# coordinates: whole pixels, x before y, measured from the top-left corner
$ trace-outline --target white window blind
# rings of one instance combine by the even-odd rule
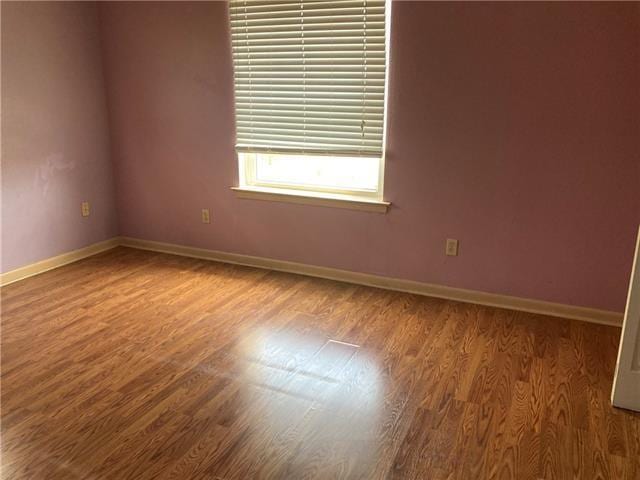
[[[238,152],[381,157],[383,148],[385,76],[385,0],[231,0],[230,5],[231,29],[235,77],[235,98]]]

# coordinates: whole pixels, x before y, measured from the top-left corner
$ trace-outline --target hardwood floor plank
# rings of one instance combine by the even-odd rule
[[[543,479],[568,478],[637,479],[640,473],[640,414],[613,409],[608,400],[615,363],[619,329],[288,274],[124,248],[118,248],[2,288],[1,349],[2,478],[21,479],[366,479]]]

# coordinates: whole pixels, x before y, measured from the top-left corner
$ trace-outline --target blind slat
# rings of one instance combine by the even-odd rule
[[[301,52],[297,55],[290,53],[283,55],[274,54],[270,56],[249,57],[240,55],[234,56],[234,61],[239,67],[246,66],[308,66],[331,66],[352,67],[353,70],[362,68],[362,57],[358,57],[351,54],[348,56],[334,55],[319,55],[314,52]],[[377,66],[384,68],[385,60],[383,55],[370,54],[367,63],[368,69]]]
[[[330,56],[357,57],[362,58],[362,45],[355,44],[317,45],[281,45],[277,44],[262,47],[252,46],[248,48],[238,48],[234,54],[235,58],[258,58],[263,56],[279,58],[282,57],[298,57],[304,53],[308,56],[312,55],[324,57]],[[374,55],[384,57],[384,43],[377,43],[375,44],[367,44],[367,55]]]
[[[313,89],[301,90],[293,90],[290,88],[282,88],[278,87],[267,89],[262,89],[252,88],[246,89],[236,90],[236,98],[246,100],[250,100],[256,97],[263,98],[269,98],[276,102],[278,98],[286,98],[299,99],[302,94],[305,99],[327,98],[332,99],[355,99],[360,101],[369,100],[384,99],[384,90],[380,87],[373,87],[365,92],[354,87],[338,92],[331,91],[325,87]]]
[[[249,14],[245,16],[244,12],[239,12],[240,19],[232,20],[231,25],[241,27],[259,25],[271,25],[275,20],[284,25],[291,24],[314,23],[352,23],[358,19],[364,20],[365,16],[373,21],[384,21],[384,7],[368,7],[366,14],[363,8],[346,8],[330,10],[326,9],[304,10],[295,10],[272,12],[268,12]]]
[[[304,87],[299,87],[297,78],[255,78],[244,77],[236,79],[236,89],[267,89],[276,91],[280,89],[295,89],[299,90]],[[314,78],[306,78],[306,88],[312,91],[330,88],[333,89],[337,85],[341,85],[341,91],[359,91],[362,87],[362,79],[353,78],[345,79],[341,79],[340,83],[330,80]],[[380,90],[384,91],[384,79],[371,80],[367,79],[368,89],[369,85],[373,91]]]
[[[365,128],[362,132],[356,127],[348,130],[341,126],[337,126],[317,125],[313,127],[308,125],[304,132],[306,136],[313,136],[326,137],[328,133],[336,137],[353,138],[359,139],[363,137],[375,140],[375,136],[379,133],[380,127],[373,128],[369,127]],[[297,129],[295,124],[289,124],[287,128],[274,128],[273,126],[265,127],[257,127],[251,125],[240,125],[237,127],[239,132],[249,132],[257,134],[291,135],[295,135],[299,134],[299,130]]]
[[[321,49],[325,46],[325,49],[344,48],[351,48],[362,49],[362,40],[352,36],[331,37],[321,36],[312,37],[301,33],[298,35],[293,35],[289,37],[282,36],[277,38],[255,38],[243,45],[238,47],[235,51],[251,50],[270,47],[278,49],[301,49],[301,41],[304,37],[304,45],[305,49]],[[370,46],[379,48],[384,45],[384,38],[377,36],[371,36],[367,43]]]
[[[365,29],[351,28],[343,25],[341,28],[325,29],[327,28],[314,30],[308,29],[303,30],[299,29],[293,29],[277,31],[271,30],[266,26],[260,31],[255,31],[249,32],[239,28],[231,31],[232,40],[242,39],[246,41],[285,38],[322,38],[329,39],[333,38],[354,37],[362,38],[363,32],[374,37],[385,36],[384,28],[369,28]]]
[[[250,102],[236,102],[236,109],[241,116],[245,112],[261,113],[268,115],[281,111],[295,111],[312,113],[316,115],[323,115],[330,119],[334,113],[345,112],[363,116],[363,114],[368,113],[374,115],[383,113],[383,105],[365,105],[364,107],[352,105],[336,104],[332,104],[329,102],[314,104],[306,103],[308,104],[283,103],[276,103],[254,104]]]
[[[266,0],[262,2],[250,0],[246,2],[242,1],[233,1],[230,5],[230,9],[241,9],[249,14],[253,12],[258,12],[262,11],[269,12],[275,12],[283,10],[291,10],[293,7],[291,1],[282,1]],[[333,9],[349,7],[362,7],[364,1],[360,0],[307,0],[304,5],[306,10],[325,9]],[[368,3],[373,6],[380,6],[385,4],[384,0],[370,0]]]
[[[330,18],[337,16],[344,16],[348,17],[361,16],[365,13],[362,7],[362,2],[355,2],[350,5],[335,5],[330,8],[329,3],[325,4],[326,8],[310,8],[305,4],[304,12],[305,18],[312,18],[318,16],[322,16]],[[291,7],[287,9],[280,9],[262,10],[262,11],[232,7],[239,11],[234,12],[243,18],[237,22],[243,21],[244,17],[248,19],[262,19],[271,20],[284,18],[301,17],[301,8],[296,9]],[[372,16],[376,14],[384,17],[384,4],[374,5],[372,3],[367,8],[367,14]]]
[[[385,0],[300,0],[294,1],[272,0],[231,0],[229,9],[235,78],[235,96],[237,132],[236,149],[243,152],[302,153],[325,155],[382,156],[383,140],[386,58],[385,29]]]
[[[323,117],[324,111],[320,112],[287,110],[283,110],[267,112],[255,111],[240,109],[237,113],[237,122],[252,122],[256,124],[260,121],[264,122],[269,121],[273,124],[280,122],[294,122],[298,125],[301,120],[317,123],[322,123],[350,125],[356,125],[360,126],[363,119],[366,120],[365,126],[370,124],[375,125],[384,123],[376,113],[349,112],[334,111],[331,118]]]
[[[360,125],[354,122],[339,122],[334,119],[333,123],[324,123],[320,121],[313,123],[310,120],[306,122],[307,131],[314,130],[319,130],[326,131],[330,129],[337,131],[354,132],[361,133]],[[268,127],[269,129],[280,130],[297,130],[298,124],[297,122],[273,121],[273,124]],[[253,129],[264,128],[254,125],[261,125],[251,120],[243,119],[237,121],[237,128]],[[378,123],[368,122],[365,128],[365,132],[373,132],[382,129],[382,124]]]

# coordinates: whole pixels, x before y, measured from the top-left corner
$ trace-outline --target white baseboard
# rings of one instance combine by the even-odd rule
[[[120,237],[115,237],[104,241],[92,244],[88,246],[46,259],[27,265],[5,273],[0,274],[0,285],[3,286],[59,267],[94,255],[113,248],[120,244]]]
[[[404,292],[470,303],[578,320],[621,327],[623,314],[616,312],[503,295],[456,288],[413,281],[385,277],[337,269],[272,259],[218,251],[125,237],[120,237],[120,245],[128,247],[235,264],[305,275]]]
[[[622,323],[623,313],[549,302],[425,283],[299,263],[205,249],[125,237],[114,238],[44,260],[4,273],[0,275],[0,285],[4,286],[17,281],[88,257],[120,245],[128,247],[190,257],[280,271],[328,279],[451,300],[554,316],[620,327]]]

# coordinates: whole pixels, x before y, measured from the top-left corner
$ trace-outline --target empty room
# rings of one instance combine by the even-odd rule
[[[388,0],[233,0],[226,1],[1,1],[1,168],[0,477],[4,480],[246,479],[449,480],[640,480],[640,2],[443,2]]]

